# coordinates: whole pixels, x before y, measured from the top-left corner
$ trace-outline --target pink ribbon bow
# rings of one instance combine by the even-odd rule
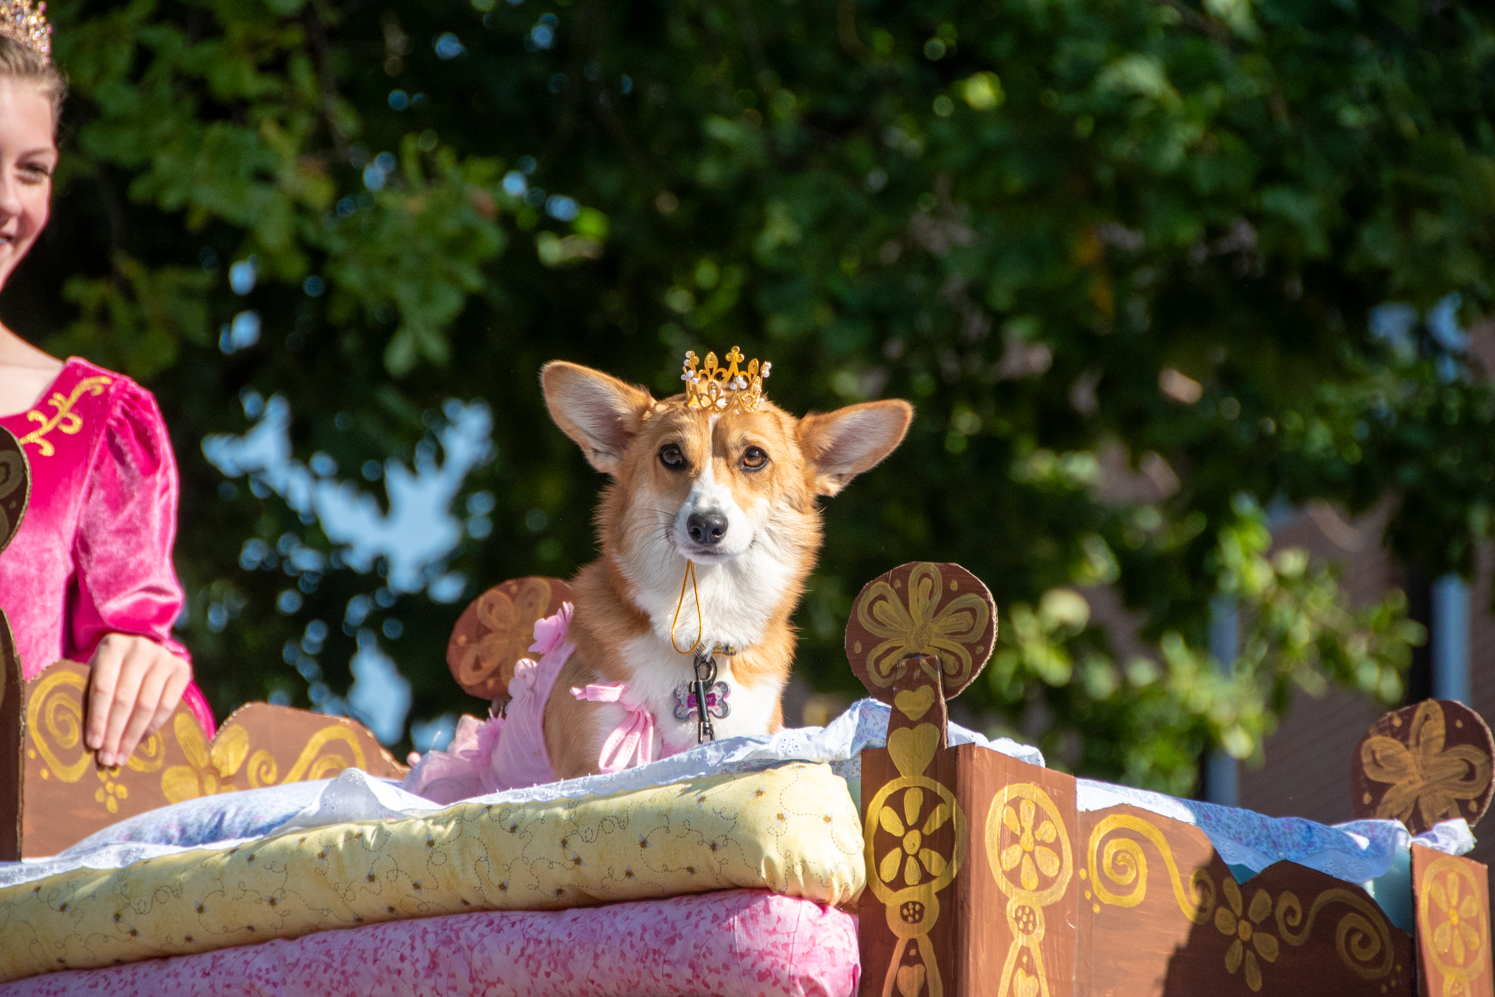
[[[635,765],[645,765],[653,761],[653,745],[655,725],[652,713],[643,705],[628,705],[626,718],[613,729],[603,744],[599,757],[599,769],[605,773],[617,772]],[[578,700],[602,703],[619,702],[626,688],[624,683],[588,684],[584,689],[572,686],[571,693]]]

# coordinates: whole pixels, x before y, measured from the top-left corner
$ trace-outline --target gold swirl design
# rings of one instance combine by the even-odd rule
[[[149,773],[160,770],[164,764],[165,752],[165,743],[158,731],[150,735],[139,743],[127,762],[128,768],[136,772]]]
[[[1285,891],[1280,895],[1276,907],[1276,921],[1283,940],[1294,946],[1301,946],[1308,940],[1315,920],[1323,909],[1334,904],[1343,904],[1353,909],[1342,917],[1336,928],[1336,950],[1345,965],[1367,980],[1380,979],[1392,971],[1394,960],[1391,937],[1387,923],[1379,910],[1363,896],[1341,889],[1328,889],[1315,898],[1305,918],[1301,901],[1293,892]],[[1380,953],[1384,955],[1379,964],[1371,965]]]
[[[326,778],[346,768],[367,769],[365,756],[355,733],[340,725],[331,725],[322,729],[312,736],[284,780],[285,783]],[[347,745],[353,756],[351,762],[338,754],[322,754],[325,747],[335,741],[340,741]]]
[[[1421,883],[1418,898],[1418,927],[1431,935],[1425,948],[1442,979],[1441,996],[1445,997],[1476,992],[1473,984],[1483,971],[1489,957],[1483,950],[1488,939],[1488,912],[1480,902],[1478,883],[1468,863],[1448,857],[1440,857],[1432,863]]]
[[[279,781],[279,766],[270,750],[261,747],[250,754],[250,739],[246,729],[236,724],[225,725],[210,744],[205,741],[197,724],[184,712],[175,717],[175,733],[189,764],[170,767],[162,776],[162,791],[170,802],[240,790],[241,786],[229,781],[242,773],[250,788],[331,777],[346,768],[366,768],[366,756],[356,734],[348,728],[335,724],[322,728],[310,738],[284,779]],[[328,748],[334,744],[348,748],[348,754]]]
[[[1386,735],[1369,736],[1361,747],[1361,760],[1366,778],[1391,785],[1374,812],[1377,819],[1395,819],[1411,826],[1414,810],[1429,829],[1437,822],[1460,815],[1459,801],[1473,800],[1483,795],[1491,783],[1491,759],[1474,745],[1445,746],[1446,732],[1443,708],[1434,700],[1427,700],[1418,705],[1409,726],[1407,743]]]
[[[1047,997],[1049,988],[1041,947],[1047,929],[1043,909],[1062,898],[1072,877],[1074,864],[1068,830],[1053,799],[1035,783],[1008,784],[997,794],[988,813],[985,830],[986,850],[997,886],[1008,898],[1005,914],[1013,939],[1002,970],[998,996]]]
[[[56,410],[51,417],[36,409],[26,412],[28,421],[40,423],[39,427],[18,440],[21,445],[34,444],[40,456],[49,457],[55,454],[55,446],[45,437],[54,430],[66,435],[77,435],[83,426],[83,418],[72,410],[80,398],[87,394],[97,397],[114,380],[106,376],[94,376],[77,383],[69,396],[64,397],[61,392],[54,392],[46,402]]]
[[[82,676],[59,667],[45,672],[27,702],[27,728],[34,744],[44,763],[59,780],[65,783],[78,782],[90,764],[90,754],[84,749],[73,762],[64,762],[58,752],[70,752],[82,744],[83,718],[82,702],[87,680]]]
[[[246,770],[246,775],[251,788],[257,788],[275,785],[278,779],[278,767],[276,761],[268,750],[262,748],[255,751],[249,760]]]
[[[1122,907],[1135,907],[1145,899],[1147,882],[1147,859],[1142,845],[1133,839],[1118,837],[1106,841],[1103,849],[1099,847],[1109,834],[1131,832],[1146,838],[1157,850],[1167,870],[1175,899],[1182,913],[1196,924],[1207,924],[1216,902],[1215,884],[1203,868],[1193,871],[1186,888],[1166,837],[1145,819],[1125,814],[1113,814],[1101,820],[1092,831],[1088,846],[1088,877],[1096,897],[1103,904]],[[1098,873],[1119,886],[1132,888],[1129,893],[1114,893],[1107,887]]]
[[[938,655],[947,688],[959,688],[968,682],[972,668],[971,654],[964,645],[980,640],[989,621],[989,609],[982,597],[970,592],[952,600],[936,614],[934,609],[943,594],[943,577],[937,565],[926,562],[916,565],[908,578],[907,605],[893,587],[881,579],[870,585],[867,598],[860,600],[856,608],[859,624],[882,641],[867,656],[867,674],[880,688],[889,686],[901,675],[901,664],[907,656]]]

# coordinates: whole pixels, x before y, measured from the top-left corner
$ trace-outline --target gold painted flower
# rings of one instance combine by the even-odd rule
[[[187,713],[178,713],[174,721],[174,732],[189,765],[171,766],[162,775],[162,792],[171,803],[219,793],[237,791],[238,787],[229,782],[244,763],[250,746],[248,733],[243,727],[232,726],[220,732],[210,745],[205,741],[201,729]]]
[[[1243,898],[1239,887],[1233,879],[1226,875],[1223,882],[1223,891],[1227,903],[1216,908],[1214,919],[1215,927],[1225,936],[1235,936],[1225,954],[1225,966],[1228,973],[1233,974],[1244,964],[1244,977],[1249,988],[1254,992],[1262,990],[1263,981],[1257,956],[1269,963],[1275,962],[1279,953],[1279,940],[1258,927],[1272,910],[1271,900],[1266,890],[1258,890],[1252,899],[1249,910],[1243,913]]]
[[[1485,754],[1472,745],[1445,746],[1446,732],[1443,711],[1436,701],[1428,700],[1419,705],[1410,724],[1407,744],[1394,737],[1381,735],[1369,737],[1361,748],[1361,759],[1367,778],[1392,785],[1377,807],[1376,818],[1397,819],[1409,826],[1415,809],[1427,829],[1440,821],[1459,815],[1458,802],[1478,798],[1490,783],[1491,761]]]
[[[1021,799],[1016,809],[1010,805],[1004,807],[1002,819],[1007,830],[1017,837],[1017,841],[1000,852],[1000,863],[1004,873],[1019,868],[1019,880],[1024,890],[1035,891],[1039,884],[1038,873],[1051,877],[1057,875],[1062,867],[1059,855],[1049,846],[1057,840],[1057,831],[1052,821],[1045,816],[1042,822],[1035,828],[1037,809],[1033,800]]]
[[[1433,941],[1436,951],[1445,956],[1452,952],[1455,966],[1464,966],[1467,956],[1472,960],[1476,957],[1481,943],[1480,919],[1481,911],[1477,896],[1472,890],[1461,896],[1461,880],[1455,872],[1446,877],[1446,883],[1435,879],[1429,887],[1430,896],[1437,909],[1445,914],[1446,920],[1434,930]]]
[[[120,768],[117,766],[106,769],[96,769],[96,773],[102,785],[95,792],[95,802],[103,803],[110,814],[117,814],[119,810],[119,802],[128,798],[128,788],[124,783],[114,781],[119,778]]]
[[[915,787],[905,791],[902,820],[894,806],[884,806],[879,814],[879,823],[885,831],[901,840],[901,848],[892,849],[880,862],[878,872],[883,881],[891,884],[902,868],[905,885],[910,887],[918,885],[926,874],[938,878],[949,864],[944,856],[932,849],[924,847],[924,839],[935,832],[949,820],[951,815],[949,807],[943,802],[937,804],[920,827],[918,823],[922,810],[925,795],[922,789]]]
[[[893,670],[910,655],[938,654],[948,687],[959,685],[969,676],[972,665],[970,650],[965,646],[981,639],[989,620],[989,607],[981,597],[973,593],[958,596],[937,613],[933,611],[944,593],[943,577],[938,567],[931,563],[920,563],[908,577],[907,606],[897,591],[885,581],[874,582],[867,598],[858,602],[856,611],[859,623],[882,641],[867,656],[868,673],[881,685],[890,684],[897,676]]]
[[[528,656],[529,647],[534,638],[534,622],[543,616],[551,597],[550,586],[541,579],[525,579],[513,597],[498,588],[491,589],[481,597],[476,608],[476,616],[483,634],[480,640],[464,649],[459,660],[459,682],[472,684],[485,680],[503,665],[510,665]]]

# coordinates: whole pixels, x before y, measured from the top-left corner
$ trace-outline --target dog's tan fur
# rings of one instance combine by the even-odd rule
[[[692,655],[675,652],[670,636],[691,543],[684,525],[687,512],[714,502],[730,511],[726,541],[745,548],[728,555],[695,550],[706,645],[729,644],[741,649],[735,657],[718,657],[719,679],[731,685],[729,717],[714,721],[717,737],[769,732],[782,727],[781,692],[790,674],[796,641],[790,621],[823,540],[817,497],[837,494],[853,477],[877,464],[901,442],[912,417],[912,407],[901,400],[871,402],[797,419],[765,400],[757,412],[712,416],[685,408],[683,395],[656,402],[647,391],[585,367],[557,361],[542,370],[542,384],[551,416],[596,468],[611,476],[596,516],[603,556],[580,571],[573,583],[576,603],[569,636],[577,650],[560,673],[545,709],[544,739],[556,776],[569,778],[596,772],[602,741],[626,715],[625,705],[577,701],[569,689],[593,683],[626,682],[625,703],[643,703],[653,712],[663,745],[674,751],[696,744],[696,721],[675,719],[673,689],[692,678]],[[694,598],[688,591],[674,633],[678,647],[689,648],[698,637]],[[686,465],[674,470],[660,461],[661,449],[677,445]],[[765,453],[768,461],[756,471],[743,466],[750,446]]]

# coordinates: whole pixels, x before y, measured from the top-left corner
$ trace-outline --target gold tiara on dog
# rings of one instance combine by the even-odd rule
[[[708,411],[713,414],[748,413],[757,411],[764,397],[763,381],[770,375],[771,364],[753,359],[743,371],[739,366],[744,357],[735,345],[724,357],[730,366],[720,367],[714,353],[708,353],[703,367],[698,371],[699,359],[693,351],[687,351],[681,378],[685,383],[685,392],[688,408]]]
[[[50,62],[51,50],[50,39],[52,29],[45,16],[46,4],[41,1],[33,11],[31,0],[0,0],[0,33],[7,36],[36,51],[46,62]]]

